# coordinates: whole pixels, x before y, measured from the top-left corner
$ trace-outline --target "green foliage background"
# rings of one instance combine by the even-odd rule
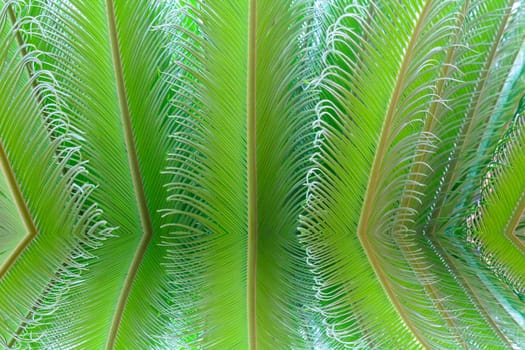
[[[462,349],[519,349],[525,347],[525,8],[523,0],[106,0],[2,0],[0,10],[0,347],[24,349]]]

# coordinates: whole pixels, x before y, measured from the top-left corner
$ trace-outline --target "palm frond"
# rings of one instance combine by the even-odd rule
[[[244,348],[248,346],[247,264],[248,202],[247,162],[248,64],[248,6],[247,2],[229,1],[206,3],[185,1],[180,3],[173,16],[181,17],[180,24],[173,27],[175,33],[180,32],[180,47],[175,57],[180,72],[174,77],[174,104],[177,108],[174,118],[176,131],[173,136],[176,143],[173,148],[168,171],[174,178],[168,186],[170,203],[165,213],[170,231],[164,240],[169,252],[167,262],[173,281],[167,294],[170,301],[169,312],[174,323],[171,332],[172,347],[193,346],[224,348]]]
[[[418,259],[409,238],[391,236],[392,214],[403,216],[403,208],[394,209],[413,156],[403,151],[411,149],[420,142],[427,144],[433,140],[428,136],[419,139],[419,129],[432,95],[438,63],[443,56],[439,48],[445,45],[453,29],[454,13],[447,9],[452,3],[428,1],[405,4],[356,5],[349,7],[336,23],[330,37],[334,61],[343,64],[328,66],[323,86],[332,97],[321,105],[319,122],[322,132],[320,140],[320,154],[316,160],[315,180],[312,184],[305,224],[304,238],[312,256],[329,257],[315,262],[320,279],[320,298],[326,302],[325,314],[329,323],[333,323],[335,336],[345,343],[354,342],[377,346],[397,346],[398,342],[427,345],[450,341],[451,336],[431,305],[413,272],[406,268],[406,256],[412,261]],[[411,289],[410,300],[404,298],[398,290]],[[377,255],[381,251],[389,251],[384,257]],[[418,266],[418,270],[425,270],[430,266]],[[383,61],[379,67],[372,62]],[[375,335],[384,334],[379,341]],[[393,13],[405,15],[393,17]],[[351,256],[343,251],[354,252]]]
[[[31,344],[37,340],[27,335],[28,329],[40,334],[39,342],[56,342],[58,334],[46,331],[46,316],[56,320],[54,311],[58,309],[64,312],[76,303],[66,296],[81,291],[82,273],[91,257],[87,249],[98,246],[109,233],[100,217],[100,210],[87,199],[95,187],[83,181],[85,163],[78,158],[78,148],[71,145],[74,135],[65,116],[58,110],[54,110],[44,101],[57,101],[57,92],[47,84],[41,83],[39,79],[52,79],[52,74],[42,68],[40,53],[21,44],[20,30],[26,19],[14,21],[14,5],[9,2],[1,5],[3,41],[0,49],[1,65],[0,78],[3,83],[0,89],[0,162],[5,184],[11,195],[11,206],[16,206],[16,213],[23,226],[24,237],[1,267],[0,296],[5,302],[0,314],[2,321],[0,329],[1,344],[5,347],[13,347],[18,343]],[[55,134],[59,129],[60,137]]]
[[[466,333],[460,337],[471,339],[481,336],[479,342],[490,347],[496,346],[499,341],[507,344],[515,342],[522,326],[515,322],[501,303],[502,297],[493,294],[497,290],[502,290],[500,283],[489,274],[485,274],[470,251],[465,248],[465,235],[451,236],[447,234],[439,239],[432,233],[440,230],[444,223],[457,232],[465,226],[464,222],[470,210],[448,198],[446,202],[435,202],[436,197],[443,185],[443,177],[434,175],[450,171],[449,164],[455,161],[449,150],[461,143],[454,132],[460,129],[468,116],[469,101],[480,93],[477,89],[484,84],[475,85],[473,78],[479,78],[479,82],[489,80],[487,86],[501,87],[501,79],[479,75],[478,68],[487,62],[490,47],[494,52],[506,52],[511,56],[516,55],[518,36],[511,30],[519,30],[520,26],[513,25],[507,34],[506,48],[499,48],[500,44],[494,37],[502,26],[500,19],[511,13],[512,8],[508,8],[501,2],[464,2],[464,9],[453,44],[448,49],[446,62],[441,73],[445,79],[441,80],[436,88],[437,99],[429,109],[430,117],[426,120],[423,131],[435,133],[439,141],[430,152],[421,152],[417,158],[410,185],[404,190],[409,194],[416,190],[422,192],[421,203],[405,196],[402,206],[406,204],[413,208],[413,223],[408,225],[409,230],[428,232],[428,237],[422,237],[420,245],[428,257],[434,255],[432,273],[440,278],[436,286],[440,295],[451,295],[443,301],[454,316],[453,321]],[[501,132],[502,122],[494,118],[503,114],[503,120],[508,117],[503,113],[508,107],[498,107],[477,113],[476,117],[488,119],[492,116],[491,126],[485,129],[494,132]],[[481,101],[487,104],[504,101],[512,107],[516,100],[493,91],[490,97],[484,97]],[[485,163],[479,151],[472,154],[466,170],[473,173]],[[506,63],[489,71],[506,78],[512,64]],[[448,195],[465,200],[465,193],[475,192],[475,188],[461,190],[456,186]],[[428,229],[428,211],[435,214],[446,210],[447,206],[451,211],[432,222],[433,229]],[[484,122],[480,120],[471,122],[476,133],[481,132]],[[505,299],[512,300],[516,298],[507,293]],[[495,319],[491,315],[496,313],[501,316]],[[506,316],[509,322],[501,322]],[[493,291],[487,294],[487,288]],[[474,72],[468,73],[472,68]]]
[[[38,55],[41,65],[35,69],[33,81],[52,88],[56,96],[42,98],[41,102],[54,113],[67,115],[68,125],[75,135],[67,142],[79,149],[87,172],[82,173],[82,180],[97,186],[90,193],[88,202],[101,209],[109,226],[119,229],[96,252],[97,259],[90,262],[81,277],[92,282],[84,284],[83,288],[66,293],[66,297],[73,300],[90,300],[89,304],[80,303],[70,305],[43,318],[39,327],[26,331],[37,339],[40,334],[54,334],[48,344],[79,345],[96,348],[122,341],[123,346],[144,346],[160,335],[156,332],[167,319],[157,316],[164,305],[161,295],[168,287],[168,278],[160,261],[166,249],[160,245],[161,234],[159,209],[165,207],[164,182],[160,177],[171,141],[169,135],[169,106],[165,79],[159,72],[169,70],[165,33],[153,30],[156,24],[164,23],[162,2],[111,3],[84,1],[19,1],[17,14],[19,33],[25,49]],[[129,299],[136,302],[145,299],[152,300],[147,306],[141,305],[144,315],[139,332],[136,327],[136,322],[123,312]],[[42,75],[39,71],[53,71],[52,79]],[[152,275],[159,280],[151,284]],[[117,339],[120,329],[123,336]],[[148,54],[137,55],[140,51]]]
[[[515,344],[517,332],[510,336],[486,310],[477,310],[479,299],[474,301],[469,286],[474,280],[450,273],[464,267],[452,266],[442,254],[443,244],[421,235],[421,222],[428,211],[443,210],[443,202],[428,204],[427,195],[438,193],[443,181],[436,174],[449,171],[444,154],[451,136],[462,124],[456,113],[465,112],[465,118],[482,118],[472,124],[479,134],[490,138],[482,143],[485,148],[505,124],[493,119],[505,114],[505,109],[484,109],[492,104],[511,106],[513,102],[501,104],[498,100],[519,48],[517,41],[521,30],[515,8],[486,1],[449,3],[428,1],[413,4],[416,10],[404,12],[407,17],[400,17],[401,9],[389,4],[350,5],[339,18],[331,37],[332,57],[321,84],[328,96],[319,111],[319,149],[310,183],[310,197],[304,220],[304,240],[318,276],[319,298],[325,302],[323,314],[341,342],[355,346],[378,346],[376,333],[381,335],[380,345],[393,347],[402,335],[426,347],[462,346],[491,347]],[[471,154],[464,170],[482,167],[483,161]],[[387,330],[375,321],[389,319]],[[454,211],[460,219],[465,217],[455,203]],[[481,123],[483,119],[492,123],[486,130]],[[471,137],[469,132],[469,142],[478,141],[482,136]],[[511,333],[522,326],[514,322]],[[496,60],[499,67],[486,66]],[[483,108],[476,107],[476,101],[483,102]],[[462,221],[455,221],[458,228],[463,226]],[[385,29],[391,22],[395,29]],[[509,311],[499,309],[504,316]],[[381,59],[382,65],[373,64]]]
[[[519,348],[525,341],[525,275],[522,268],[525,252],[525,133],[523,120],[525,77],[525,14],[522,0],[272,0],[175,0],[0,0],[0,301],[0,344],[1,348],[120,349],[320,349]]]
[[[306,193],[304,181],[310,165],[309,158],[312,151],[314,136],[312,125],[315,119],[314,109],[318,93],[310,82],[319,74],[320,67],[316,58],[317,52],[316,34],[323,24],[319,18],[315,18],[311,10],[313,6],[313,1],[275,1],[258,3],[257,34],[257,191],[258,232],[257,263],[257,315],[258,347],[263,348],[283,348],[306,349],[332,347],[326,335],[319,331],[320,320],[316,310],[318,306],[311,284],[313,277],[306,263],[306,254],[298,239],[297,228]]]

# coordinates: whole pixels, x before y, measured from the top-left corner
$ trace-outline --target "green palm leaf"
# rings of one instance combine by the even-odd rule
[[[525,19],[522,0],[273,0],[173,0],[5,0],[0,3],[0,305],[0,344],[1,348],[74,349],[382,349],[519,348],[525,341],[523,244],[525,173],[523,115]]]
[[[420,343],[431,348],[442,348],[450,345],[494,348],[519,343],[524,326],[517,320],[495,321],[489,312],[499,307],[501,315],[506,315],[510,309],[502,307],[500,295],[482,292],[479,287],[495,282],[475,275],[484,273],[481,267],[470,269],[468,260],[449,262],[457,248],[466,245],[447,235],[440,240],[425,236],[429,224],[420,225],[429,211],[443,210],[443,202],[427,201],[424,194],[438,194],[443,182],[439,176],[439,169],[452,170],[444,161],[457,162],[446,149],[458,145],[449,141],[462,124],[460,112],[467,108],[466,118],[477,107],[466,104],[480,95],[480,90],[496,88],[508,74],[520,45],[516,33],[523,29],[521,13],[511,6],[483,1],[456,3],[442,21],[435,9],[448,4],[417,3],[415,13],[406,12],[406,23],[417,26],[411,31],[407,26],[407,39],[395,46],[399,37],[389,37],[383,33],[398,33],[403,17],[381,16],[382,11],[399,14],[403,12],[393,4],[358,6],[347,9],[330,37],[335,58],[329,61],[324,85],[328,97],[321,112],[320,125],[322,134],[308,212],[305,218],[305,241],[313,256],[326,257],[314,263],[321,278],[320,289],[326,302],[325,315],[343,341],[359,346],[364,342],[366,347],[381,346],[395,349],[406,324]],[[487,78],[487,68],[480,74],[478,68],[488,55],[501,55],[500,65]],[[365,277],[372,267],[386,295],[370,292],[372,277]],[[455,226],[461,228],[468,215],[454,204]],[[503,45],[489,33],[492,27],[497,34],[503,26],[509,33]],[[471,157],[464,169],[471,171],[483,165],[482,158]],[[500,112],[484,111],[480,118],[504,114],[503,108]],[[396,63],[373,65],[380,57],[382,62],[392,56]],[[462,249],[457,255],[466,259],[472,254]],[[464,47],[470,36],[479,43]],[[386,30],[389,18],[400,18]],[[519,309],[514,296],[506,294],[502,292]],[[425,31],[425,22],[430,29],[433,21],[438,27]],[[473,122],[478,133],[483,124]],[[387,71],[391,67],[401,67],[399,71]],[[499,93],[490,98],[496,104]],[[453,194],[464,194],[455,188]],[[470,48],[484,45],[476,51]],[[473,75],[465,75],[472,68]],[[480,141],[478,135],[470,139]],[[457,196],[463,202],[466,196]],[[396,115],[400,126],[396,128]]]
[[[0,163],[3,175],[3,197],[11,196],[10,212],[4,211],[3,215],[16,224],[14,234],[22,237],[0,267],[2,282],[0,292],[3,302],[0,332],[1,345],[10,347],[24,339],[24,331],[48,316],[54,318],[53,312],[59,304],[61,310],[66,310],[76,303],[66,296],[70,293],[81,293],[85,286],[81,284],[81,272],[91,257],[87,249],[98,246],[109,232],[99,217],[100,211],[87,199],[94,188],[82,179],[86,171],[84,162],[79,158],[78,149],[70,142],[77,135],[68,128],[65,115],[42,104],[44,100],[57,100],[57,91],[40,81],[49,78],[48,71],[40,69],[42,63],[37,52],[28,52],[27,46],[21,44],[21,37],[18,30],[22,22],[11,24],[9,20],[15,16],[10,8],[3,8],[1,25],[4,34],[0,54],[2,58],[1,121]],[[46,332],[41,329],[43,341],[56,340],[56,334]],[[53,135],[60,130],[60,136]]]

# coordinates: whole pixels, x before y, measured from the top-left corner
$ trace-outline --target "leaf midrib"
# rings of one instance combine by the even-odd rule
[[[495,331],[501,340],[511,348],[511,342],[508,338],[502,331],[492,317],[490,310],[486,307],[487,303],[480,299],[473,286],[473,282],[471,282],[458,273],[460,269],[455,262],[441,245],[434,241],[432,241],[434,249],[437,255],[441,257],[452,275],[465,289],[467,297],[477,306],[477,309],[481,315],[487,322],[491,328]],[[486,285],[481,278],[476,275],[472,275],[473,279],[477,280],[482,285]],[[495,297],[495,303],[500,304]]]
[[[16,179],[14,171],[10,163],[2,141],[0,139],[0,168],[4,175],[8,187],[22,222],[27,233],[25,237],[20,242],[0,267],[0,281],[4,276],[14,264],[22,253],[36,236],[38,232],[34,221],[28,207],[23,194]]]
[[[381,132],[378,147],[373,162],[362,209],[359,220],[357,231],[358,237],[363,247],[372,267],[385,291],[398,313],[412,333],[420,343],[427,348],[431,347],[412,322],[397,297],[385,273],[382,269],[379,261],[368,237],[368,223],[374,207],[373,202],[376,195],[379,180],[383,161],[389,146],[388,141],[394,122],[395,111],[401,97],[403,88],[411,59],[414,53],[417,40],[422,31],[424,22],[429,14],[433,0],[428,0],[425,5],[418,19],[410,39],[397,79]]]
[[[497,50],[502,40],[504,32],[510,17],[514,0],[510,0],[510,4],[501,22],[495,39],[482,71],[480,79],[480,86],[476,90],[479,92],[476,97],[474,105],[466,117],[467,122],[464,128],[460,129],[460,135],[464,137],[458,137],[458,144],[455,149],[459,151],[455,154],[460,155],[464,153],[466,145],[468,145],[465,141],[470,132],[474,126],[474,117],[481,105],[484,90],[488,76],[490,72],[490,68],[495,62]],[[432,215],[431,222],[435,222],[440,217],[447,216],[451,213],[447,212],[443,213],[445,199],[452,188],[454,184],[454,178],[456,169],[459,163],[459,156],[454,156],[449,164],[447,172],[444,177],[441,194],[434,207],[437,208]],[[433,225],[430,235],[435,235],[438,225]],[[485,124],[489,121],[486,119]],[[450,209],[451,206],[446,207]]]
[[[258,230],[257,205],[257,170],[256,147],[256,74],[257,56],[256,46],[257,24],[257,0],[250,0],[248,9],[249,13],[248,24],[248,49],[247,112],[247,161],[248,213],[248,233],[247,300],[248,336],[248,344],[250,350],[257,350],[257,345],[256,289],[257,277],[257,252]]]
[[[427,235],[434,245],[437,254],[443,259],[445,263],[464,288],[468,291],[468,295],[472,298],[479,311],[492,328],[505,343],[509,345],[509,340],[494,321],[483,303],[479,299],[470,282],[458,273],[458,268],[451,257],[448,254],[445,249],[442,248],[435,234],[436,234],[437,225],[434,225],[432,229]],[[492,47],[485,65],[483,73],[485,79],[489,72],[488,67],[490,67],[495,57],[495,54],[505,27],[510,15],[511,7],[510,5],[505,17],[500,25],[498,32],[497,39]],[[434,213],[431,220],[436,220],[436,218],[442,216],[440,214],[443,208],[444,196],[441,196],[441,200],[438,205],[436,205],[437,210]],[[482,94],[480,93],[476,102],[476,109],[480,102]],[[431,130],[434,123],[432,116],[429,125],[429,130]],[[453,161],[453,167],[455,167],[458,163]],[[460,141],[464,139],[461,137]],[[424,158],[427,159],[428,155]],[[447,184],[450,185],[451,181]],[[424,160],[418,160],[422,162]]]
[[[0,280],[5,276],[10,269],[15,263],[23,252],[30,244],[37,235],[38,231],[36,225],[30,212],[27,203],[19,185],[13,168],[10,162],[2,140],[0,138],[0,169],[4,175],[7,185],[18,212],[20,218],[26,231],[26,235],[17,245],[0,267]],[[17,29],[15,36],[22,58],[28,54],[22,37]],[[15,14],[11,6],[7,8],[8,17],[11,23],[14,27],[17,22]],[[31,79],[32,73],[28,65],[25,65],[28,79]],[[36,81],[32,79],[31,83],[34,90],[37,91]],[[35,94],[36,98],[39,98],[38,94]]]
[[[113,0],[107,0],[106,5],[110,43],[115,74],[117,95],[119,104],[124,136],[130,169],[133,186],[143,232],[143,234],[133,258],[126,277],[116,306],[106,344],[106,349],[113,349],[115,345],[116,339],[122,318],[130,292],[150,241],[153,235],[153,228],[146,198],[137,152],[130,113],[129,109],[122,63],[121,59],[117,27]]]
[[[431,155],[430,148],[426,143],[422,143],[417,147],[413,168],[410,173],[410,178],[405,193],[410,193],[417,190],[417,184],[426,176],[424,172],[426,164]],[[467,348],[466,344],[459,333],[457,325],[455,320],[439,297],[439,293],[435,286],[431,283],[424,283],[423,285],[427,293],[434,301],[436,306],[450,328],[454,333],[456,338],[463,348]],[[445,60],[442,67],[441,77],[448,77],[453,69],[452,65],[454,56],[458,46],[462,31],[458,30],[455,37],[454,43],[448,48]],[[428,115],[422,131],[430,133],[438,122],[435,117],[437,112],[443,105],[439,101],[433,101],[429,110]],[[456,27],[461,28],[465,20],[470,5],[469,0],[466,0],[462,6],[462,10],[458,17]],[[410,195],[402,197],[400,208],[411,208],[416,200],[416,197]],[[436,85],[436,96],[441,97],[445,88],[445,79],[440,79]],[[424,263],[417,259],[412,261],[408,260],[415,271],[424,267]],[[408,244],[402,249],[406,250],[410,253],[415,253],[420,247]]]

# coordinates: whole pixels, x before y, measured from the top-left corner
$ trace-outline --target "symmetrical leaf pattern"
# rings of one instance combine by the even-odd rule
[[[10,349],[436,349],[521,349],[525,340],[525,2],[515,0],[1,0],[0,11],[0,348]]]

